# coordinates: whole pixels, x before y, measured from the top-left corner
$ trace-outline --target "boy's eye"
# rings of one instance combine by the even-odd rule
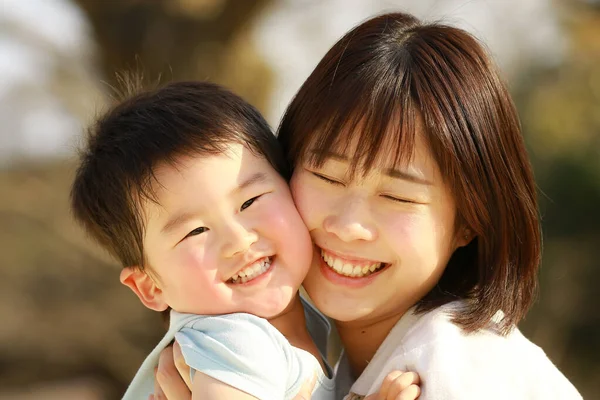
[[[209,230],[207,227],[198,227],[187,234],[185,238],[192,236],[195,236],[203,233]]]
[[[260,196],[256,196],[248,200],[241,205],[240,210],[241,211],[245,210],[247,208],[253,204]]]
[[[313,175],[322,180],[328,183],[335,185],[343,185],[343,183],[325,176],[321,174],[311,171],[310,171]]]

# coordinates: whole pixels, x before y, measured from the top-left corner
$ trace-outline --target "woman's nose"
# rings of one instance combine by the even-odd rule
[[[323,226],[324,230],[339,237],[342,241],[349,242],[358,240],[369,241],[374,241],[377,237],[377,231],[371,218],[370,212],[368,209],[368,205],[364,199],[349,199],[340,204],[324,219]]]

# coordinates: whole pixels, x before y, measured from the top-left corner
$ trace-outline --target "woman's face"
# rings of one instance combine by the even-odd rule
[[[420,134],[416,133],[414,155],[407,165],[392,170],[392,160],[378,160],[378,165],[365,175],[357,173],[354,179],[350,179],[347,173],[354,146],[345,154],[331,153],[321,169],[302,163],[296,166],[291,182],[291,188],[298,209],[309,230],[316,249],[310,270],[303,284],[313,301],[323,313],[339,322],[374,322],[396,315],[402,315],[429,291],[438,281],[451,255],[456,248],[467,243],[463,229],[455,229],[456,208],[448,187],[444,184],[439,170]]]

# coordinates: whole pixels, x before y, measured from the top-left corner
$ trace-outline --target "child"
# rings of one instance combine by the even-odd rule
[[[287,185],[289,171],[277,142],[265,121],[256,110],[237,96],[214,84],[185,82],[171,84],[161,89],[138,94],[113,108],[96,123],[73,184],[71,196],[74,213],[85,229],[122,263],[121,282],[132,290],[146,307],[158,311],[171,310],[169,331],[143,364],[125,395],[129,399],[146,399],[153,391],[153,371],[160,351],[175,338],[181,346],[186,362],[191,368],[193,398],[273,399],[294,398],[303,383],[317,375],[312,399],[333,399],[334,387],[332,373],[324,358],[329,327],[325,318],[299,297],[298,290],[310,265],[312,246],[308,232],[296,210]]]

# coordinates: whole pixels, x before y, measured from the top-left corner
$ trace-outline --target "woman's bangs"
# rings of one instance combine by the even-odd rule
[[[302,150],[305,162],[317,167],[322,167],[325,161],[332,156],[346,158],[349,162],[349,176],[353,176],[358,172],[365,175],[374,168],[395,168],[408,164],[412,156],[414,147],[417,112],[412,102],[408,90],[401,90],[393,85],[373,87],[363,89],[355,87],[347,88],[327,102],[328,106],[320,109],[314,117],[318,120],[324,121],[316,128]]]

